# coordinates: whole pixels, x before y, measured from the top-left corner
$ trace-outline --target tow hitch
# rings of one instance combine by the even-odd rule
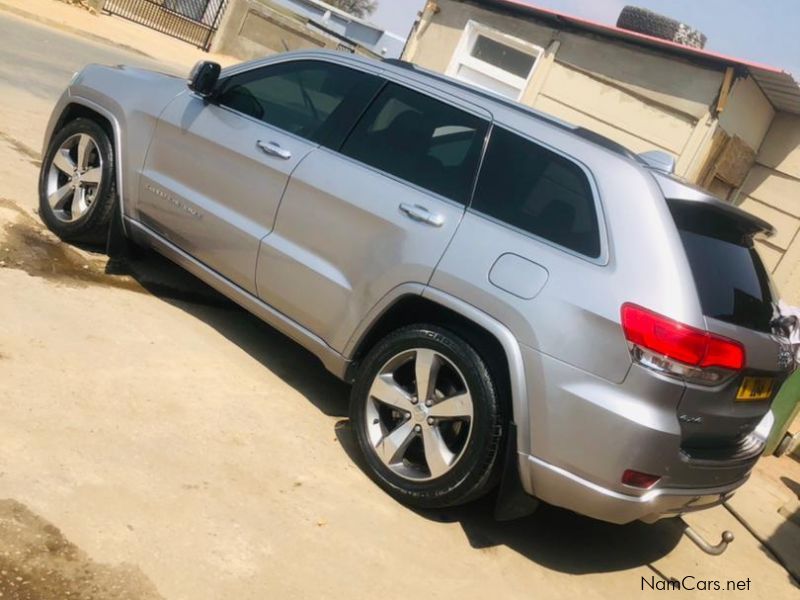
[[[725,552],[729,544],[734,541],[734,534],[728,530],[723,531],[721,535],[721,541],[716,545],[712,545],[706,540],[690,526],[687,523],[684,534],[702,550],[710,555],[718,556]]]

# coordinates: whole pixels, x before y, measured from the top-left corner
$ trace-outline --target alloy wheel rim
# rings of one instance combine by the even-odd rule
[[[56,218],[63,222],[74,222],[85,215],[95,201],[102,182],[103,159],[96,141],[89,134],[79,133],[67,138],[53,155],[48,171],[46,183],[46,193],[48,202]]]
[[[394,473],[408,480],[426,481],[438,478],[451,471],[463,455],[471,439],[473,419],[473,400],[463,374],[445,355],[427,348],[416,348],[398,353],[385,363],[374,379],[368,395],[365,416],[369,441],[377,457]]]

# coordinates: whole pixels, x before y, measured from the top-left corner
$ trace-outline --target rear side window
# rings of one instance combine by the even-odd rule
[[[493,132],[480,174],[472,206],[475,210],[586,256],[594,258],[600,256],[600,234],[594,196],[588,178],[582,169],[573,162],[518,135],[496,127]]]
[[[355,128],[341,150],[343,154],[455,201],[465,204],[468,200],[474,180],[488,124],[485,120],[447,104],[390,82],[384,89]]]
[[[704,314],[709,317],[758,331],[770,333],[774,307],[774,300],[767,271],[753,246],[752,234],[744,232],[736,221],[714,209],[697,203],[669,201],[669,205],[680,234],[693,274]]]
[[[309,140],[331,147],[338,146],[344,136],[382,84],[380,78],[350,68],[321,61],[310,61],[304,60],[280,63],[251,70],[233,76],[226,82],[217,102],[223,105]]]

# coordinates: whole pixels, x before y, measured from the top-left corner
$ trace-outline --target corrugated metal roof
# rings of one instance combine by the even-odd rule
[[[789,113],[800,114],[800,88],[797,83],[790,74],[783,72],[775,73],[777,72],[750,68],[751,74],[775,108],[780,111],[791,112]]]
[[[662,51],[666,53],[720,66],[733,66],[747,71],[759,85],[768,99],[777,110],[796,114],[800,114],[800,86],[789,73],[775,67],[681,44],[613,26],[533,5],[521,0],[471,0],[475,3],[508,9],[537,18],[539,20],[552,23],[563,28],[566,26]]]

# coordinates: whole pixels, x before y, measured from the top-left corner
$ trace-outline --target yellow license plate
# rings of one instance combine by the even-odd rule
[[[769,399],[772,395],[774,379],[767,377],[745,377],[742,382],[737,393],[736,401],[756,401]]]

